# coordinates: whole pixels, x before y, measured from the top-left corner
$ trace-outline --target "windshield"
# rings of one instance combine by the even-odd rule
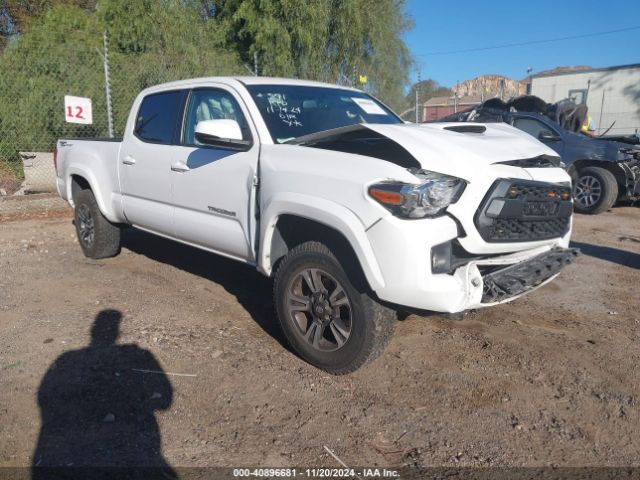
[[[280,85],[251,85],[246,87],[256,103],[275,143],[285,143],[299,137],[331,129],[362,123],[376,123],[393,124],[404,123],[396,114],[367,94],[356,91],[323,87]]]

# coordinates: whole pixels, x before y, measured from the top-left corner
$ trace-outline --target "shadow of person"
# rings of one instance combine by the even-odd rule
[[[122,315],[118,310],[103,310],[96,317],[91,330],[91,342],[88,347],[63,353],[50,367],[42,380],[38,393],[38,402],[41,412],[41,429],[33,458],[32,479],[57,478],[178,478],[162,455],[160,430],[155,417],[156,410],[166,410],[171,406],[173,393],[171,384],[152,353],[133,344],[116,344]]]

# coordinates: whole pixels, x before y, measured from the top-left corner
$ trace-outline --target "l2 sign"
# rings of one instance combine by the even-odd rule
[[[92,103],[90,98],[70,96],[65,96],[65,120],[67,123],[88,124],[92,124]]]

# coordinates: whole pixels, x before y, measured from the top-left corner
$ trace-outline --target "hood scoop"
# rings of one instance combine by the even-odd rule
[[[461,125],[453,125],[444,127],[445,130],[453,131],[459,133],[474,133],[481,134],[486,131],[486,126],[482,125],[463,124]]]

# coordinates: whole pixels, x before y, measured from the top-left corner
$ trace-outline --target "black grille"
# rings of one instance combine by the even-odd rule
[[[483,239],[489,242],[511,242],[543,240],[565,236],[569,229],[572,209],[571,192],[569,186],[538,182],[518,180],[501,180],[496,182],[482,204],[476,215],[476,225]]]
[[[550,193],[556,195],[559,189],[558,186],[554,187],[547,185],[517,184],[512,184],[508,191],[508,193],[514,192],[514,194],[509,196],[509,198],[519,198],[529,200],[547,199]]]
[[[565,218],[555,218],[546,220],[528,221],[521,219],[495,219],[491,227],[490,236],[491,240],[496,241],[527,241],[554,238],[563,236],[568,231],[569,219]]]

